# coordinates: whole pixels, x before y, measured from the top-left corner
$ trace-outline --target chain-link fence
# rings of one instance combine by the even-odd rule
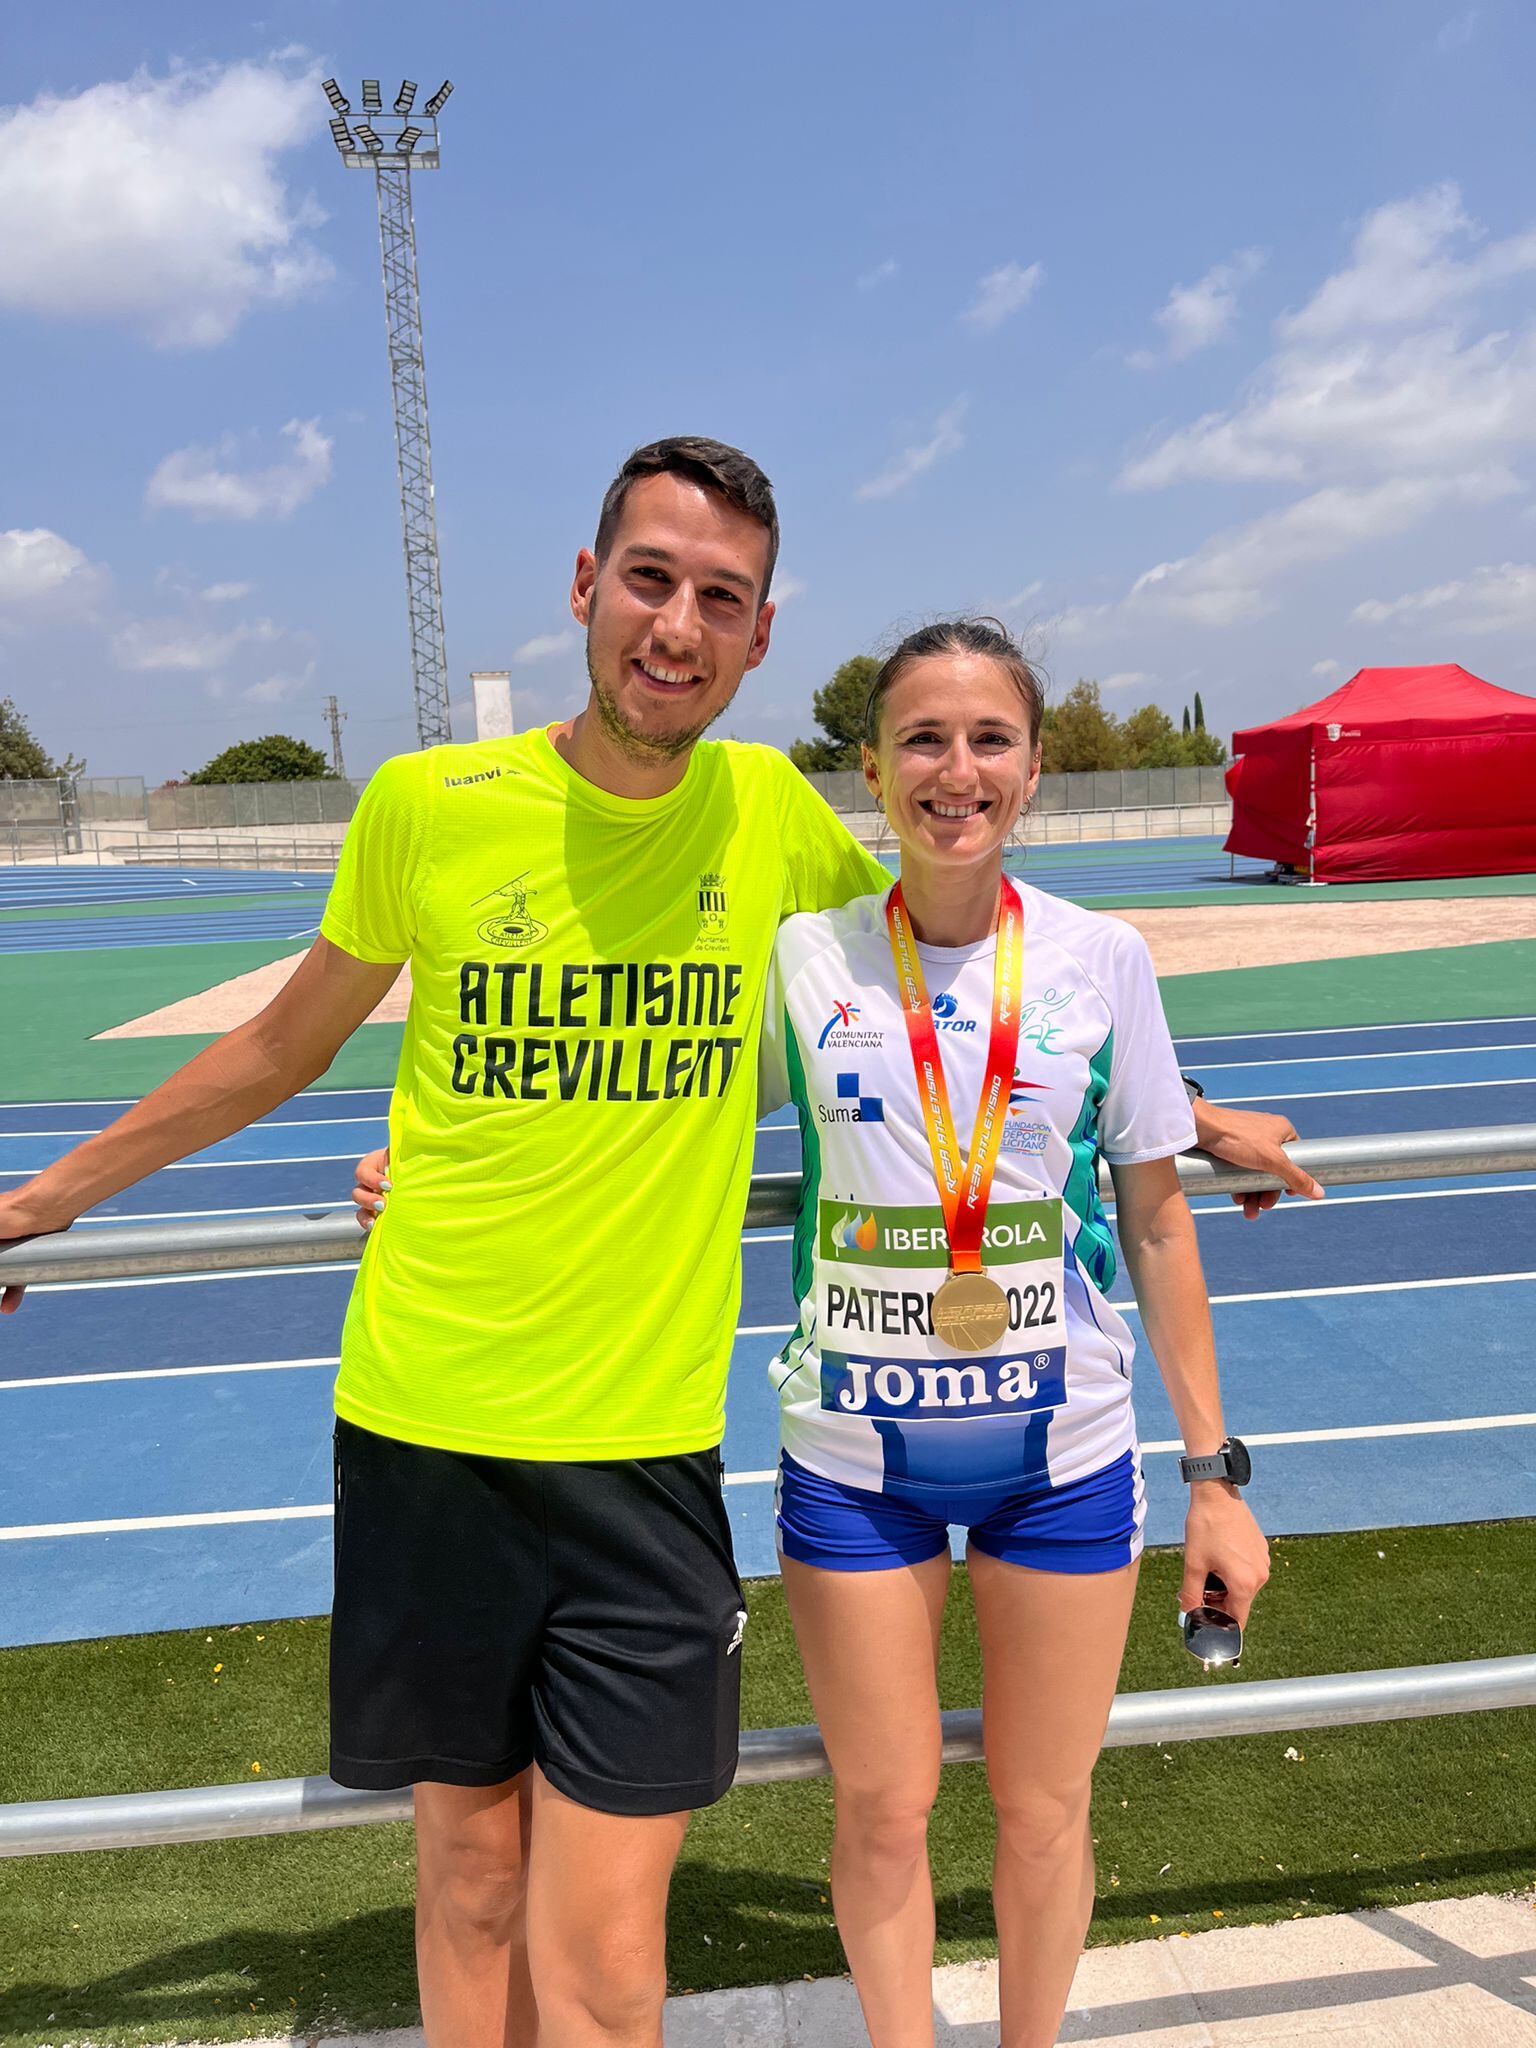
[[[1042,775],[1033,807],[1037,813],[1156,808],[1223,803],[1226,796],[1223,768],[1216,767],[1179,767],[1169,768]],[[876,809],[861,773],[854,771],[810,774],[807,778],[834,810],[847,814]]]
[[[150,791],[147,822],[151,831],[248,828],[347,823],[353,815],[361,789],[347,779],[314,780],[218,785],[187,785]]]

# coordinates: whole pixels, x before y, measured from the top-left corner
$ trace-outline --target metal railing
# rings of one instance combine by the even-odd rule
[[[1460,1663],[1167,1690],[1120,1696],[1112,1706],[1103,1747],[1119,1748],[1499,1710],[1536,1704],[1536,1655]],[[357,1791],[321,1776],[0,1806],[0,1859],[320,1831],[411,1819],[412,1797],[408,1790]],[[744,1733],[735,1786],[761,1785],[828,1776],[830,1768],[817,1727],[804,1725]],[[942,1714],[943,1763],[982,1761],[981,1712],[972,1708]]]
[[[354,1210],[337,1206],[294,1215],[217,1218],[178,1224],[105,1223],[36,1239],[0,1253],[0,1284],[40,1285],[52,1281],[108,1280],[162,1274],[250,1270],[264,1267],[354,1262],[361,1254]],[[1485,1175],[1536,1169],[1536,1124],[1299,1140],[1286,1147],[1288,1156],[1325,1186]],[[1178,1160],[1180,1183],[1189,1195],[1255,1192],[1278,1187],[1273,1177],[1225,1166],[1203,1154],[1191,1152]],[[793,1222],[800,1175],[789,1172],[753,1177],[744,1222],[748,1230]],[[1107,1169],[1101,1168],[1101,1188],[1113,1195]]]

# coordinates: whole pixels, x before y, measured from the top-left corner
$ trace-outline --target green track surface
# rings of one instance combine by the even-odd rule
[[[1073,899],[1093,910],[1129,910],[1170,907],[1216,908],[1256,905],[1283,908],[1350,902],[1468,899],[1536,895],[1536,874],[1452,881],[1333,885],[1320,890],[1269,885],[1150,893],[1087,895]],[[1029,880],[1028,868],[1020,872]]]
[[[213,1039],[210,1035],[94,1042],[93,1034],[285,956],[291,944],[242,943],[16,956],[0,959],[0,1015],[5,1019],[5,1053],[0,1096],[15,1102],[136,1099]],[[1536,1008],[1536,940],[1515,940],[1462,947],[1169,977],[1161,985],[1170,1026],[1179,1036],[1524,1015]],[[342,1050],[320,1088],[383,1087],[393,1082],[403,1032],[400,1025],[372,1025],[361,1030]]]
[[[1100,1898],[1090,1941],[1107,1943],[1530,1885],[1536,1878],[1529,1791],[1536,1774],[1536,1714],[1504,1713],[1108,1752],[1095,1781]],[[87,2042],[221,2041],[286,2031],[320,2033],[413,2022],[411,1836],[402,1826],[330,1834],[0,1863],[0,2038],[11,2048]],[[0,1652],[1,1799],[50,1798],[169,1786],[323,1771],[327,1624],[314,1620]],[[1169,1551],[1148,1555],[1120,1689],[1127,1692],[1528,1652],[1534,1524],[1528,1522],[1291,1540],[1278,1544],[1241,1674],[1207,1680],[1179,1649],[1172,1624],[1179,1560]],[[739,1791],[694,1821],[673,1892],[670,1957],[673,1988],[694,1990],[836,1973],[843,1967],[826,1892],[831,1788],[817,1781]],[[990,1899],[991,1813],[980,1768],[949,1767],[930,1831],[942,1961],[994,1952]],[[793,1725],[811,1718],[778,1581],[753,1584],[743,1672],[746,1726]],[[957,1573],[946,1623],[941,1692],[945,1706],[975,1705],[981,1682],[964,1572]]]
[[[1536,1011],[1536,938],[1169,977],[1159,983],[1170,1028],[1176,1037],[1527,1015]]]
[[[287,899],[282,892],[221,896],[202,889],[196,893],[121,903],[96,905],[77,903],[10,909],[0,906],[0,926],[37,921],[62,920],[129,919],[143,916],[181,913],[194,918],[199,915],[220,915],[239,910],[279,907]],[[295,893],[291,900],[296,911],[312,906],[318,908],[315,892]]]
[[[15,1102],[128,1099],[142,1095],[213,1040],[215,1034],[94,1042],[94,1034],[294,953],[293,942],[232,942],[224,944],[18,955],[0,957],[0,1015],[4,1020],[4,1059],[0,1071],[0,1098]],[[393,1079],[404,1027],[380,1024],[362,1029],[342,1050],[322,1085],[334,1088],[388,1086]]]

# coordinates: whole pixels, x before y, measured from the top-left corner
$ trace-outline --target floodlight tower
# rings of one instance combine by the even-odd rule
[[[362,114],[353,131],[347,124],[351,105],[333,78],[323,85],[334,112],[331,131],[344,166],[373,171],[376,187],[403,527],[412,669],[419,745],[424,748],[451,740],[448,678],[445,651],[415,237],[410,187],[412,170],[436,170],[440,163],[437,117],[454,87],[446,80],[413,118],[416,82],[403,80],[391,114],[384,113],[378,79],[362,81]]]

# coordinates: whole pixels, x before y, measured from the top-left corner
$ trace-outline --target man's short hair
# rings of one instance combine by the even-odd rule
[[[778,517],[770,481],[758,465],[740,450],[706,437],[672,436],[635,449],[621,467],[604,495],[594,546],[595,555],[600,563],[610,548],[630,489],[640,479],[663,474],[677,475],[718,496],[765,527],[769,540],[766,566],[758,601],[761,605],[768,597],[780,542]]]

